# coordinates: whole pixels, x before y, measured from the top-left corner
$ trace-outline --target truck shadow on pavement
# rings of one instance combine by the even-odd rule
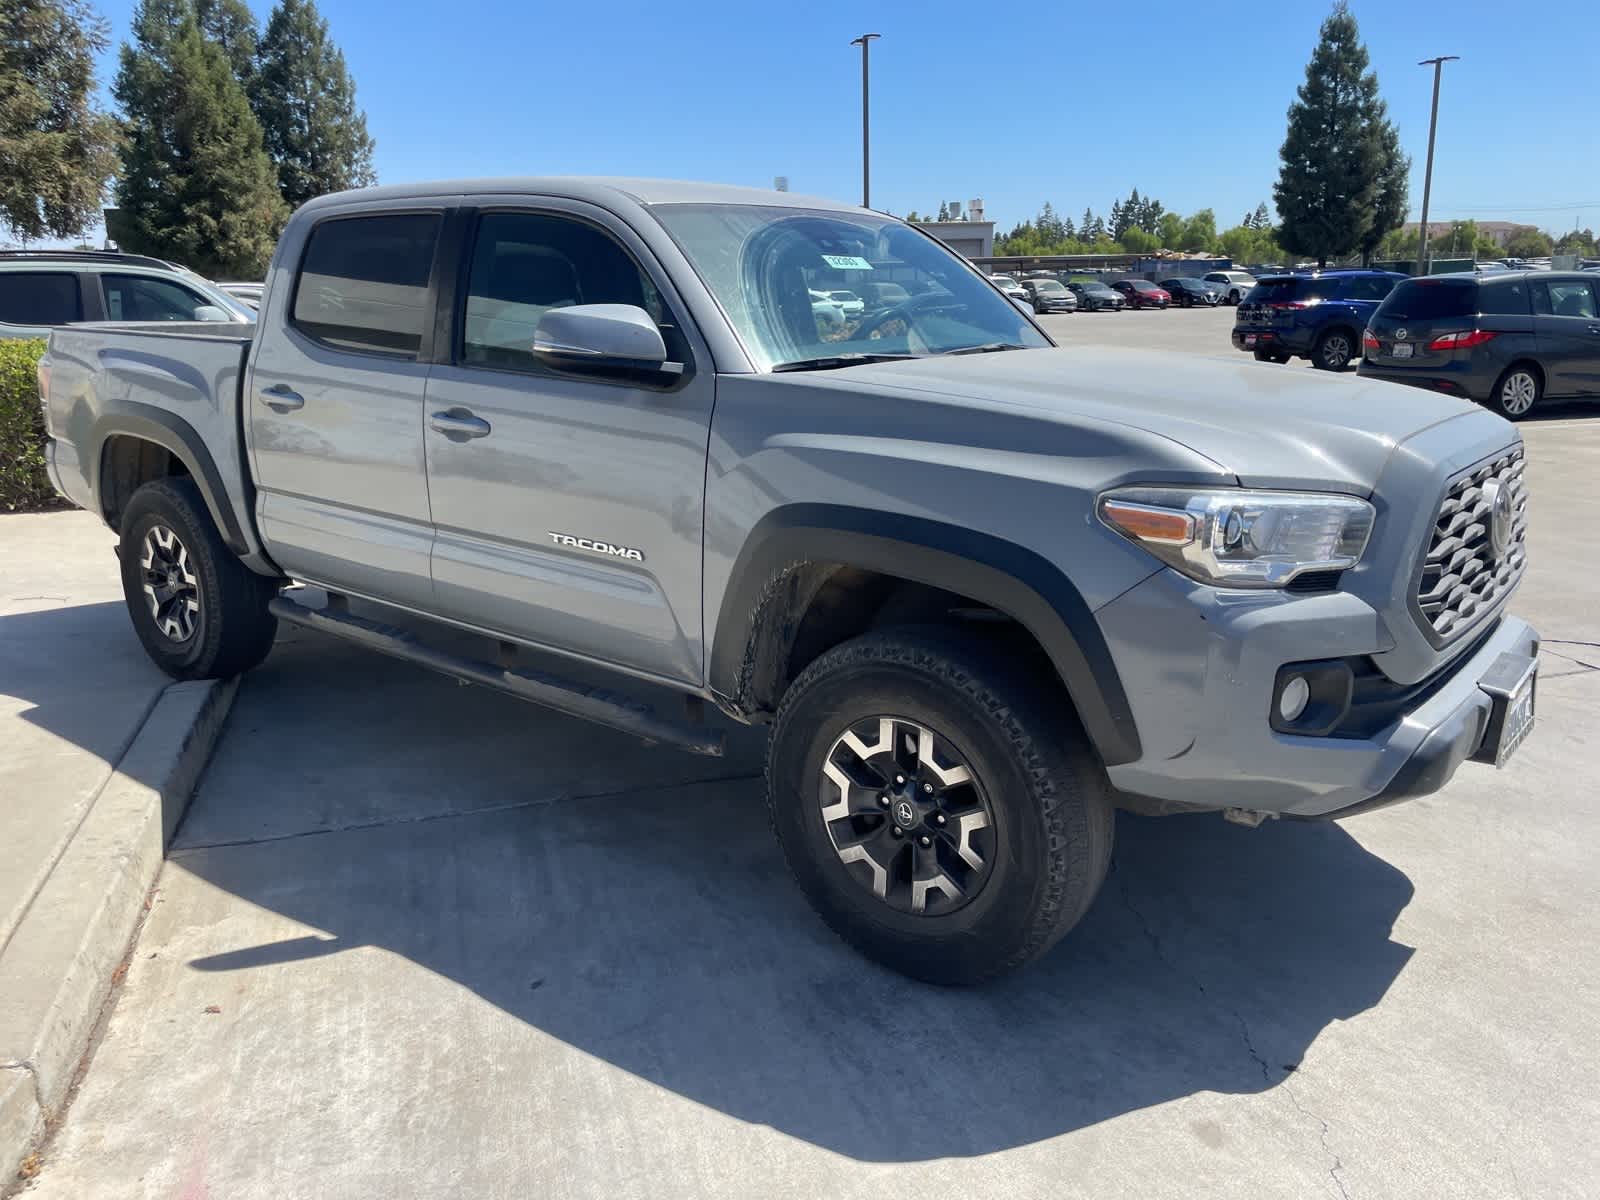
[[[1200,1092],[1258,1093],[1281,1084],[1319,1033],[1376,1005],[1411,956],[1389,933],[1413,892],[1409,881],[1335,825],[1278,823],[1247,831],[1213,817],[1120,818],[1115,865],[1100,899],[1082,925],[1036,967],[981,990],[943,990],[912,983],[860,959],[819,924],[792,885],[768,826],[759,779],[705,782],[235,845],[180,847],[174,862],[217,887],[324,933],[197,957],[189,966],[208,973],[270,969],[364,946],[380,947],[459,984],[534,1028],[697,1103],[863,1161],[906,1161],[984,1154],[1057,1136],[1121,1114]],[[237,791],[202,792],[197,805],[239,803]]]

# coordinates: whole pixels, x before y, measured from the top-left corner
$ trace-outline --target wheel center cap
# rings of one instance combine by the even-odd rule
[[[910,829],[917,823],[918,815],[916,807],[907,799],[900,799],[894,803],[891,809],[891,814],[896,825],[903,829]]]

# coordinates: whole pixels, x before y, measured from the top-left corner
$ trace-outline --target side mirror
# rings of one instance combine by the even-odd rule
[[[201,305],[195,309],[193,319],[197,321],[210,322],[226,322],[232,320],[229,314],[222,308],[212,305]]]
[[[667,351],[660,331],[648,313],[638,306],[619,304],[592,304],[550,309],[541,316],[535,330],[532,353],[545,364],[562,370],[637,371],[665,371],[678,365],[667,363]]]

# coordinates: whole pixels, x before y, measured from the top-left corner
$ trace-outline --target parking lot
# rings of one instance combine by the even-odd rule
[[[248,677],[175,844],[104,1034],[29,1197],[663,1196],[1354,1197],[1590,1197],[1600,1190],[1600,1010],[1597,764],[1591,731],[1600,693],[1600,616],[1591,599],[1600,532],[1580,517],[1600,455],[1600,410],[1571,405],[1529,422],[1533,562],[1515,607],[1544,633],[1537,731],[1505,772],[1468,766],[1442,794],[1335,824],[1272,822],[1252,831],[1211,816],[1119,819],[1113,874],[1087,920],[1038,967],[979,991],[938,991],[885,972],[846,949],[814,918],[788,878],[764,813],[760,732],[739,730],[727,760],[695,760],[303,632],[286,629],[268,663]],[[1041,321],[1065,345],[1114,344],[1228,356],[1232,310],[1057,315]]]

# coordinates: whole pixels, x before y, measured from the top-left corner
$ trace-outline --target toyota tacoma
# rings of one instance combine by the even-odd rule
[[[1372,380],[1255,371],[1240,363],[1139,351],[1063,349],[964,260],[915,227],[876,212],[790,194],[657,181],[539,178],[379,188],[321,197],[296,210],[276,249],[255,325],[84,325],[55,329],[40,368],[52,481],[120,534],[120,573],[134,630],[154,661],[177,679],[228,677],[263,661],[280,622],[294,622],[695,753],[719,754],[723,736],[701,716],[708,703],[737,722],[770,724],[767,800],[783,854],[820,917],[863,952],[916,978],[977,982],[1036,958],[1080,920],[1106,876],[1118,805],[1149,813],[1218,810],[1239,821],[1337,817],[1439,789],[1463,762],[1504,763],[1533,725],[1537,634],[1506,607],[1526,567],[1524,449],[1513,425],[1463,400]],[[533,665],[529,649],[611,670],[618,687],[585,686]],[[688,698],[681,713],[654,712],[626,694],[628,679],[668,685]],[[840,321],[819,321],[811,296],[843,289],[875,299]],[[484,635],[481,658],[427,632],[447,626]]]

